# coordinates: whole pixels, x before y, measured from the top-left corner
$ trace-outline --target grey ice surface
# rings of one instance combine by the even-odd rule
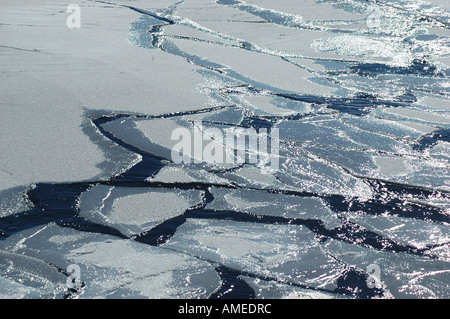
[[[224,297],[271,298],[450,298],[450,7],[447,0],[388,0],[373,1],[339,0],[140,0],[79,0],[81,27],[72,29],[66,25],[68,3],[60,0],[2,0],[0,15],[0,108],[0,298],[220,298]],[[251,155],[267,160],[265,152],[246,149],[247,144],[228,145],[225,138],[230,129],[244,135],[245,129],[258,133],[266,131],[280,151],[270,158],[276,169],[267,172],[267,165],[250,161]],[[174,132],[187,132],[193,141],[205,129],[200,153],[194,144],[184,162],[175,162],[173,149],[179,145]],[[79,266],[82,285],[70,289],[71,265]],[[381,270],[376,287],[367,285],[374,266]]]

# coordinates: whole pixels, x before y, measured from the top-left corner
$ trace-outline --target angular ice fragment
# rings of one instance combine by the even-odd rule
[[[202,203],[202,195],[201,191],[191,190],[176,190],[160,188],[153,188],[149,189],[143,188],[106,186],[107,185],[100,185],[89,190],[81,195],[79,203],[79,215],[93,222],[108,226],[115,228],[127,236],[136,235],[152,228],[166,220],[182,214],[188,209]]]

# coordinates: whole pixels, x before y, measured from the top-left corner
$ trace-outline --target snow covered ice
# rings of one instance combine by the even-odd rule
[[[261,298],[450,298],[450,7],[447,0],[389,0],[381,1],[301,0],[192,0],[80,1],[80,27],[68,28],[68,3],[58,0],[2,0],[0,15],[0,104],[2,109],[0,143],[0,298]],[[279,145],[276,171],[263,171],[260,164],[248,160],[252,153],[242,145],[231,146],[210,133],[201,141],[230,156],[246,151],[243,162],[216,162],[193,153],[190,161],[174,162],[172,132],[178,128],[196,137],[199,122],[212,133],[235,129],[268,132],[268,145]],[[79,266],[81,285],[69,288],[70,264]],[[376,287],[369,284],[374,266],[381,269]]]

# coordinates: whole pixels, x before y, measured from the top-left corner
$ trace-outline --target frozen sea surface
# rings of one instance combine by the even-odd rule
[[[81,29],[68,29],[66,3],[58,0],[7,1],[0,12],[1,109],[0,200],[0,298],[450,298],[450,8],[447,1],[382,0],[378,1],[282,0],[80,1]],[[240,162],[216,162],[193,153],[186,163],[174,162],[172,133],[179,128],[195,137],[200,123],[212,133],[206,139],[217,152],[239,155],[245,145],[231,146],[216,137],[231,128],[280,133],[269,141],[279,144],[278,170],[266,172],[250,160],[250,152]],[[71,281],[73,265],[79,266],[80,281]]]

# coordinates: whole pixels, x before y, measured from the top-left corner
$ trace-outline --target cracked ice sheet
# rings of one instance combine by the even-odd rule
[[[179,37],[188,39],[194,41],[206,41],[219,42],[225,45],[235,45],[237,44],[235,40],[224,37],[219,36],[215,31],[211,30],[213,32],[207,32],[199,26],[195,25],[191,25],[191,23],[186,23],[184,24],[176,24],[164,26],[163,30],[162,35],[166,37]]]
[[[359,60],[352,55],[346,54],[337,55],[333,52],[316,51],[313,45],[315,40],[322,39],[330,39],[337,36],[327,31],[317,30],[308,30],[292,29],[272,24],[250,23],[245,23],[237,21],[232,23],[214,22],[201,22],[201,25],[207,27],[214,32],[221,34],[225,34],[239,40],[251,43],[260,48],[267,53],[272,53],[295,57],[302,57],[310,59],[331,59],[346,58],[352,60]]]
[[[256,5],[259,7],[300,16],[305,20],[323,20],[330,23],[334,21],[338,24],[343,23],[347,21],[351,21],[363,19],[364,15],[360,13],[352,13],[345,10],[337,6],[332,2],[309,0],[302,0],[300,9],[298,4],[289,0],[280,0],[276,1],[266,0],[247,0],[246,3]],[[332,16],[330,16],[330,12],[334,12]]]
[[[325,117],[306,121],[285,121],[278,125],[280,132],[280,138],[295,141],[294,145],[321,158],[342,166],[353,174],[375,178],[380,178],[406,184],[442,189],[448,189],[448,161],[436,157],[432,159],[413,149],[414,141],[421,137],[423,133],[398,123],[393,124],[374,119],[344,116],[339,120]],[[439,121],[446,121],[445,117],[434,116],[430,113],[415,111],[425,117]],[[394,112],[398,109],[390,109]],[[437,170],[441,173],[436,175]],[[416,113],[412,112],[412,117]],[[405,139],[410,140],[405,143]]]
[[[364,57],[373,61],[381,60],[396,66],[406,66],[411,62],[412,58],[409,47],[400,39],[394,39],[387,37],[383,39],[366,37],[354,35],[342,35],[334,37],[317,39],[312,45],[314,49],[320,52],[332,52],[339,56]]]
[[[402,149],[402,143],[380,133],[367,131],[347,125],[339,119],[331,118],[328,115],[310,120],[302,121],[284,121],[277,125],[280,132],[280,139],[285,140],[294,141],[297,143],[311,143],[323,146],[332,146],[337,148],[360,149],[372,149],[377,151],[390,152],[394,152]]]
[[[286,91],[301,92],[307,94],[315,94],[321,96],[332,95],[336,88],[326,87],[314,83],[313,80],[314,75],[303,69],[295,66],[290,63],[283,60],[279,57],[261,53],[213,44],[188,41],[183,39],[170,39],[183,51],[203,57],[215,63],[220,63],[223,67],[225,74],[233,76],[236,72],[239,77],[243,76],[247,79],[244,81],[258,88],[267,89],[274,91]]]
[[[403,0],[393,0],[389,1],[385,1],[381,2],[394,7],[401,10],[405,10],[407,12],[412,12],[419,13],[430,16],[434,17],[441,21],[445,21],[449,22],[450,16],[448,12],[450,8],[448,2],[444,0],[431,0],[425,1]]]
[[[341,242],[331,240],[324,244],[324,250],[341,261],[354,266],[362,270],[366,270],[369,265],[379,265],[381,272],[381,280],[383,284],[387,284],[387,288],[394,298],[449,298],[450,287],[448,281],[449,274],[448,247],[446,248],[447,252],[447,261],[443,260],[432,260],[428,257],[415,256],[408,254],[383,252]]]
[[[103,152],[87,139],[80,126],[84,121],[85,108],[94,106],[98,109],[121,110],[150,113],[159,113],[202,108],[208,105],[208,98],[197,91],[197,85],[203,82],[202,77],[193,71],[197,69],[182,59],[154,50],[133,47],[127,40],[130,34],[130,23],[141,15],[124,7],[106,6],[99,3],[80,4],[83,15],[83,28],[70,30],[66,25],[66,2],[54,0],[35,4],[19,1],[2,8],[0,15],[3,30],[1,39],[0,58],[3,73],[0,79],[0,91],[3,116],[0,121],[3,130],[9,133],[0,135],[2,150],[0,157],[0,190],[38,182],[55,182],[81,180],[100,177],[107,178],[123,168],[123,162],[118,162],[104,172],[99,166],[104,160]],[[177,94],[173,94],[173,87],[177,87]]]
[[[442,114],[437,114],[428,110],[420,110],[413,108],[404,108],[400,109],[394,108],[384,110],[384,112],[419,121],[424,123],[428,123],[438,125],[444,125],[450,128],[450,116]]]
[[[261,174],[261,170],[252,166],[243,167],[233,172],[218,173],[217,176],[236,182],[242,187],[267,186],[286,188],[292,188],[320,193],[342,194],[346,196],[358,196],[365,199],[371,192],[367,185],[352,176],[348,175],[339,168],[329,164],[322,160],[312,157],[300,149],[290,147],[280,144],[280,170],[274,175],[279,179],[277,180],[271,175]],[[171,160],[171,150],[176,142],[167,140],[173,129],[179,127],[182,122],[172,119],[137,120],[137,128],[133,119],[111,121],[102,127],[124,141],[147,152],[162,156],[167,159]],[[237,164],[219,164],[208,162],[203,162],[211,169],[215,165],[220,168],[233,167]],[[187,167],[191,169],[200,169],[202,164],[195,164],[192,159]],[[226,147],[222,143],[217,143],[218,147]],[[349,183],[354,186],[352,190],[348,188]]]
[[[450,91],[448,87],[448,80],[445,78],[434,78],[404,75],[400,74],[401,75],[379,75],[373,78],[364,77],[353,75],[340,75],[335,78],[343,87],[354,92],[366,92],[380,98],[391,99],[403,95],[406,91],[408,87],[414,87],[418,93],[424,92],[430,94],[440,94],[445,96],[449,96]],[[390,85],[386,85],[387,82]]]
[[[282,38],[287,35],[296,35],[301,37],[302,31],[281,26],[275,24],[267,23],[267,20],[250,13],[229,6],[219,5],[212,1],[204,0],[186,1],[178,7],[176,14],[195,21],[202,26],[219,33],[223,35],[232,36],[236,38],[264,45],[273,41],[282,43],[289,48],[291,38]],[[303,49],[297,46],[296,50],[308,49],[308,45],[303,45]],[[302,40],[297,38],[296,45]],[[285,51],[287,47],[282,47],[281,50]],[[273,12],[275,16],[279,13]],[[203,10],[198,10],[199,6]],[[345,15],[349,17],[350,13]]]
[[[276,104],[274,97],[270,96],[260,96],[254,95],[256,96],[248,96],[244,97],[242,103],[250,109],[257,115],[264,115],[285,116],[297,114],[301,112],[301,110],[296,111],[290,110],[283,108]],[[303,108],[305,112],[310,110],[307,105]]]
[[[188,219],[186,223],[178,228],[173,238],[162,246],[196,255],[211,261],[219,262],[228,267],[264,277],[276,278],[281,281],[313,287],[319,287],[333,290],[337,279],[344,270],[343,266],[327,256],[318,243],[315,235],[304,226],[284,225],[275,225],[207,219]]]
[[[18,253],[0,249],[0,271],[3,275],[0,279],[0,296],[4,296],[7,298],[62,298],[65,291],[65,283],[66,277],[54,266],[37,258],[23,255]]]
[[[11,67],[5,62],[5,70],[11,74],[7,74],[8,79],[14,79],[15,81],[14,85],[21,86],[19,85],[25,83],[25,88],[20,93],[20,99],[24,100],[29,92],[27,91],[28,87],[32,87],[34,83],[39,81],[27,78],[29,73],[44,80],[45,84],[38,84],[35,91],[31,90],[32,95],[29,99],[31,104],[34,97],[39,96],[39,92],[51,92],[55,88],[62,89],[61,97],[50,99],[49,104],[58,103],[69,109],[76,104],[73,100],[77,100],[78,105],[76,110],[67,115],[64,111],[61,111],[52,117],[53,122],[57,122],[55,117],[59,116],[64,120],[62,125],[60,124],[61,127],[70,122],[66,117],[76,116],[71,113],[77,113],[81,107],[81,105],[90,107],[90,102],[100,105],[99,107],[117,110],[128,109],[135,112],[150,113],[161,113],[174,110],[184,110],[184,106],[180,107],[171,105],[165,105],[163,102],[167,100],[174,101],[178,98],[178,95],[173,93],[170,89],[174,88],[170,86],[173,84],[179,86],[184,84],[187,82],[191,85],[187,91],[186,96],[183,93],[183,98],[191,94],[196,94],[201,97],[203,97],[206,102],[201,106],[210,105],[210,101],[207,100],[206,96],[197,93],[193,93],[198,84],[195,80],[191,82],[192,76],[189,72],[195,73],[196,79],[203,80],[198,74],[206,74],[205,72],[201,73],[201,72],[196,73],[192,72],[197,70],[200,68],[195,68],[188,64],[184,58],[181,58],[162,53],[156,50],[146,50],[142,48],[134,48],[127,50],[124,45],[122,48],[123,43],[116,39],[125,39],[126,34],[130,35],[124,30],[129,30],[130,25],[126,26],[129,21],[139,19],[142,15],[125,8],[119,8],[115,6],[102,4],[95,4],[91,7],[83,7],[83,10],[89,8],[87,19],[88,23],[86,26],[86,30],[79,30],[78,34],[72,33],[61,33],[61,29],[55,33],[55,37],[58,41],[53,42],[51,41],[42,41],[42,36],[44,28],[52,27],[52,29],[58,29],[59,22],[64,27],[66,14],[61,14],[66,4],[61,3],[57,5],[60,14],[55,14],[54,19],[55,25],[51,25],[39,23],[42,20],[39,20],[43,13],[46,14],[47,7],[40,11],[35,11],[39,13],[31,18],[26,14],[28,21],[24,21],[31,23],[28,26],[32,35],[31,39],[27,39],[30,41],[22,41],[21,39],[26,37],[26,31],[20,32],[19,31],[23,26],[14,29],[13,26],[8,26],[8,31],[13,31],[17,33],[13,34],[19,36],[16,38],[8,33],[5,33],[4,38],[9,37],[8,40],[9,47],[2,47],[2,53],[12,51],[16,53],[8,53],[8,58],[4,61],[9,62],[15,59],[15,64]],[[317,158],[317,156],[314,157],[302,150],[294,150],[294,151],[284,148],[282,151],[282,155],[289,160],[282,162],[284,171],[281,172],[281,179],[287,180],[291,178],[292,185],[299,186],[299,184],[307,190],[322,191],[328,194],[336,192],[355,195],[351,192],[355,192],[352,188],[356,185],[361,187],[363,191],[358,191],[360,193],[368,193],[367,197],[370,197],[370,192],[364,187],[364,183],[358,184],[358,179],[353,179],[347,175],[342,173],[342,171],[338,168]],[[442,105],[439,105],[440,111],[436,112],[430,112],[430,109],[422,109],[418,106],[415,108],[406,108],[407,111],[402,114],[399,114],[395,112],[384,112],[384,110],[378,110],[371,113],[370,116],[380,116],[380,113],[385,119],[401,121],[404,124],[414,129],[421,128],[417,131],[430,132],[435,131],[435,129],[449,124],[442,120],[445,119],[445,110],[442,112]],[[321,45],[325,48],[331,48],[333,52],[343,54],[349,48],[345,48],[346,42],[339,42],[339,40],[346,39],[350,42],[349,47],[351,49],[348,54],[354,54],[359,55],[359,58],[366,59],[369,57],[380,56],[389,60],[390,56],[383,56],[384,52],[381,51],[381,46],[373,42],[373,36],[365,40],[365,43],[371,42],[374,46],[375,52],[369,52],[365,49],[372,49],[370,48],[355,48],[354,40],[359,40],[363,34],[359,34],[349,39],[345,37],[341,37],[334,41],[328,41],[328,38],[322,41],[323,37],[321,37],[317,43]],[[404,220],[392,218],[388,220],[381,220],[372,221],[370,216],[367,218],[360,218],[358,221],[362,224],[366,225],[367,228],[374,229],[379,232],[381,232],[387,237],[394,238],[401,241],[409,241],[414,235],[406,231],[401,226]],[[378,156],[373,162],[377,163],[384,174],[391,175],[398,173],[404,174],[404,171],[400,170],[404,168],[402,159],[398,160],[393,159],[395,158]],[[225,176],[230,180],[239,180],[242,185],[251,186],[255,181],[257,175],[255,171],[248,167],[244,167],[234,172],[228,172],[220,175]],[[407,30],[412,24],[405,24],[404,27],[400,28],[397,35],[395,34],[396,30],[392,30],[392,26],[396,26],[396,23],[401,22],[400,17],[391,24],[383,25],[383,30],[396,36],[390,43],[391,44],[387,51],[391,53],[399,53],[395,50],[392,50],[393,44],[397,43],[399,35],[401,37],[405,36],[405,26]],[[449,275],[441,269],[448,269],[448,265],[443,267],[441,264],[434,264],[438,268],[437,273],[430,271],[430,275],[427,275],[423,278],[427,277],[442,276],[436,285],[438,291],[448,291],[448,284],[445,288],[445,283],[449,281],[444,277]],[[370,89],[376,90],[379,88],[375,86],[375,81],[365,79],[362,81],[353,80],[353,82],[346,85],[350,88],[356,89],[364,88],[366,92]],[[23,63],[24,67],[22,67],[21,58],[27,54],[29,55],[29,59],[33,59],[30,57],[38,57],[43,53],[48,54],[43,49],[47,49],[49,53],[59,53],[49,57],[45,61],[45,57],[35,58],[45,62],[40,65],[29,63]],[[441,231],[441,228],[436,229],[433,224],[423,224],[420,222],[413,224],[415,228],[418,224],[418,226],[431,231],[437,236],[437,244],[448,238],[443,233],[439,233],[438,230]],[[409,263],[410,260],[415,260],[420,257],[402,259],[405,254],[400,253],[394,254],[386,255],[388,259],[391,255],[396,255],[396,262],[400,263],[396,266],[400,268],[404,266],[400,264],[405,261],[405,264],[407,264],[413,268],[420,268],[420,263]],[[86,75],[85,77],[79,76],[76,80],[75,91],[83,87],[82,94],[71,93],[71,88],[63,83],[59,83],[60,79],[63,81],[71,80],[75,74],[82,73]],[[151,93],[159,94],[160,88],[166,96],[159,101],[154,101],[156,106],[161,108],[156,111],[150,106],[147,107],[143,101],[147,101],[154,98]],[[420,233],[414,244],[420,246],[431,243],[436,245],[436,241],[432,238],[427,238],[425,233],[418,232]],[[435,185],[436,183],[446,179],[446,175],[433,170],[429,170],[427,177],[431,179]],[[206,235],[199,239],[204,243],[202,244],[211,242],[211,245],[221,248],[217,240],[222,240],[225,244],[228,240],[223,238],[223,236],[219,236],[219,239],[214,238]],[[429,151],[434,152],[433,156],[445,156],[445,153],[439,154],[441,152],[445,152],[446,148],[446,142],[440,142]],[[40,123],[48,124],[49,130],[49,135],[54,136],[61,136],[62,129],[55,131],[53,127],[48,122],[43,122],[42,118],[46,118],[43,114],[39,120]],[[99,8],[106,9],[105,17],[117,11],[117,16],[112,15],[112,18],[106,18],[100,14],[100,9],[97,13],[96,19],[89,15]],[[429,51],[432,55],[436,55],[436,47],[434,47],[436,43],[432,43],[433,48],[427,48],[427,44],[420,44],[414,48],[426,48],[425,53]],[[439,246],[432,250],[439,252],[440,256],[448,256],[448,249],[444,246]],[[96,30],[97,32],[95,36],[93,36],[87,41],[78,41],[83,37],[87,36],[87,31],[92,32]],[[422,42],[423,38],[418,38],[416,34],[407,34],[413,36],[411,40],[415,46],[418,43]],[[93,151],[83,147],[84,143],[79,148],[74,150],[74,152],[68,155],[78,155],[80,149],[90,153]],[[199,106],[192,107],[197,103],[197,99],[192,98],[186,107],[186,109],[193,109]],[[76,68],[81,64],[92,69],[92,74]],[[18,15],[23,16],[23,10],[17,10],[17,12],[8,9],[8,14],[15,14],[14,20]],[[55,74],[50,74],[52,73],[44,70],[51,65],[53,71],[55,67],[54,64],[57,64],[59,72],[55,72]],[[268,179],[264,180],[262,179],[257,182],[260,182],[266,186],[277,185]],[[367,163],[363,163],[361,167],[362,172],[365,167],[370,171],[372,162],[367,160]],[[412,81],[407,81],[400,83],[413,89],[416,84]],[[72,134],[75,135],[74,130],[72,125],[72,130],[68,130],[67,135],[64,130],[64,137],[73,138]],[[11,207],[11,211],[6,213],[14,212],[21,208],[12,207],[14,204],[14,199],[6,206]],[[95,250],[98,245],[100,251],[105,250],[105,245],[96,243],[91,245]],[[119,76],[115,76],[119,74],[124,77],[123,81],[119,81],[121,85],[112,85],[114,81],[118,80]],[[238,199],[234,198],[232,203],[239,203],[239,205],[243,205],[245,198]],[[178,71],[182,69],[182,64],[186,69],[182,72],[183,76],[179,80],[177,77]],[[378,148],[388,147],[392,147],[391,143],[384,144],[382,143],[378,143]],[[7,103],[10,103],[12,108],[12,103],[16,97],[11,94],[8,98]],[[256,244],[252,242],[251,238],[244,238],[246,242],[251,247]],[[398,133],[399,131],[393,129],[389,131],[395,136],[401,136],[402,133]],[[409,138],[417,138],[416,132],[410,131],[408,133]],[[123,52],[127,54],[127,59],[119,58],[118,52]],[[15,70],[19,70],[16,73],[30,72],[21,78],[15,74]],[[52,239],[57,241],[59,240],[70,243],[70,239],[62,239],[63,236]],[[81,43],[88,43],[89,48],[76,48]],[[416,174],[415,177],[419,179],[421,183],[429,181]],[[84,81],[86,78],[89,79],[92,77],[94,83],[93,88],[89,87],[91,81]],[[271,232],[258,231],[261,233],[268,237],[272,236]],[[121,22],[116,24],[117,28],[110,26],[114,24],[109,25],[113,20]],[[47,140],[52,140],[46,136],[38,135],[35,139],[43,138]],[[428,262],[428,268],[433,268],[433,263],[426,259],[424,263]],[[378,77],[379,80],[385,81],[389,81],[390,77]],[[88,246],[81,249],[79,252],[87,252],[91,246]],[[13,24],[17,22],[8,17],[7,24]],[[10,198],[14,198],[18,199],[20,193],[18,192],[13,194]],[[141,202],[145,204],[147,202],[140,197],[135,198],[141,203]],[[107,92],[106,96],[99,96],[98,92],[100,91]],[[355,160],[351,155],[349,156],[341,151],[339,155],[344,156],[352,157],[351,160]],[[161,2],[158,1],[153,4],[148,4],[152,6],[160,6]],[[32,121],[30,120],[22,126],[26,129]],[[38,102],[43,105],[46,103],[45,99],[41,98]],[[362,249],[360,250],[371,254],[372,250],[368,249]],[[33,51],[34,45],[38,44],[39,51]],[[83,176],[83,178],[88,178],[89,174],[88,170],[82,170],[88,176]],[[246,233],[243,230],[238,227],[238,231],[241,235]],[[423,280],[420,278],[408,284],[415,285],[417,284],[417,280]],[[137,79],[133,80],[134,76],[130,73],[140,73],[136,77]],[[307,179],[313,179],[315,184],[309,184]],[[144,5],[144,2],[133,2],[133,4],[140,5]],[[59,54],[65,54],[64,58],[54,57]],[[228,251],[226,245],[224,248],[226,253],[233,255],[229,250]],[[67,97],[68,101],[65,105],[61,101]],[[283,225],[271,227],[276,229],[285,227]],[[172,77],[170,82],[163,82],[168,77]],[[150,132],[158,137],[161,132]],[[254,225],[249,228],[259,228],[257,227],[265,228],[262,226]],[[234,228],[234,224],[230,226],[226,225],[228,230]],[[157,87],[160,85],[163,86],[169,86],[169,89]],[[345,137],[341,140],[338,141],[342,143],[341,147],[345,142]],[[42,240],[39,245],[46,245],[46,241]],[[148,74],[149,70],[153,70],[156,69],[155,73]],[[250,205],[255,204],[250,201],[244,203],[244,204]],[[264,251],[264,248],[258,247],[256,251]],[[103,74],[109,75],[104,79],[100,79]],[[66,39],[67,37],[71,40],[78,39],[72,43]],[[38,176],[31,176],[37,179],[32,181],[41,180]],[[134,52],[142,52],[142,56],[137,57],[138,54]],[[356,165],[352,162],[349,166],[354,168]],[[38,110],[44,113],[45,109],[43,107]],[[145,221],[139,218],[143,216],[138,216],[138,222]],[[280,42],[280,46],[288,45],[286,43]],[[16,118],[13,118],[13,121],[19,121],[20,117]],[[19,45],[23,45],[23,47],[16,46],[18,47],[13,48],[13,45]],[[109,48],[112,52],[106,52],[105,48]],[[348,82],[351,80],[347,78],[341,80]],[[15,106],[19,108],[23,105],[19,103]],[[194,175],[190,169],[188,176]],[[73,178],[76,179],[81,178],[78,174]],[[159,74],[165,74],[160,78],[156,77]],[[122,18],[122,14],[127,15],[126,19]],[[69,159],[70,163],[73,164],[75,160]],[[297,156],[301,157],[297,162],[295,158]],[[421,161],[417,161],[417,166],[421,165]],[[67,72],[67,65],[68,65],[71,72]],[[128,206],[126,199],[123,206]],[[344,252],[349,252],[349,249],[344,248]],[[165,72],[168,68],[169,72],[167,74],[160,72]],[[65,168],[58,167],[59,172]],[[21,49],[31,50],[33,52],[24,51]],[[173,68],[169,67],[172,62],[174,64]],[[30,135],[37,133],[31,130]],[[416,23],[420,27],[424,26],[420,23]],[[418,57],[422,57],[422,53],[419,52]],[[157,63],[150,62],[154,58]],[[364,85],[371,86],[371,88],[365,88]],[[170,61],[163,66],[159,64],[165,64],[165,61]],[[17,151],[16,155],[19,154],[22,156],[21,152]],[[108,25],[102,23],[101,21],[106,21]],[[140,89],[141,84],[146,89]],[[293,166],[286,165],[286,163],[291,163]],[[435,106],[433,101],[432,105],[427,105],[433,107]],[[167,176],[162,175],[161,178],[167,178]],[[143,29],[142,32],[146,32],[148,33],[146,29]],[[400,58],[409,58],[404,55]],[[386,141],[387,139],[383,137],[381,140]],[[298,178],[297,180],[291,176],[293,175]],[[408,114],[411,109],[412,116]],[[133,139],[132,143],[136,143],[137,141]],[[5,174],[9,176],[7,172],[1,171]],[[55,109],[51,109],[50,112],[56,111]],[[50,9],[56,9],[53,5]],[[98,67],[104,63],[104,67]],[[102,253],[100,253],[96,256],[100,257]],[[67,63],[68,60],[75,62]],[[99,173],[97,172],[93,172],[92,175]],[[363,134],[364,136],[368,136],[370,134]],[[185,4],[191,3],[188,0]],[[121,43],[117,44],[112,45],[111,43]],[[54,44],[59,42],[59,46]],[[97,43],[102,44],[97,47]],[[213,59],[212,57],[212,62],[217,62]],[[25,82],[20,82],[23,78]],[[91,94],[86,94],[86,92],[91,92]],[[36,147],[37,151],[41,150],[37,147]],[[293,161],[289,162],[292,158],[294,157]],[[312,167],[312,172],[308,170]],[[280,11],[284,10],[281,6]],[[108,73],[109,70],[113,70],[112,72]],[[439,178],[435,177],[438,173]],[[25,10],[26,13],[31,10]],[[254,40],[257,42],[260,40],[256,39]],[[61,160],[66,160],[66,158],[62,158]],[[24,172],[24,175],[28,173],[30,172]],[[217,223],[212,226],[218,226]],[[118,247],[113,245],[112,247],[116,248]],[[115,59],[110,56],[114,55]],[[56,3],[56,1],[52,1],[52,3]],[[57,9],[54,13],[58,13]],[[415,28],[411,29],[415,32]],[[71,34],[69,38],[67,34]],[[352,183],[348,183],[350,179]],[[400,50],[403,47],[399,46]],[[336,54],[337,58],[340,55]],[[427,84],[427,81],[422,82]],[[124,91],[128,94],[123,94]],[[256,230],[254,233],[259,233]],[[280,29],[279,27],[273,29]],[[201,49],[199,53],[201,56]],[[390,109],[395,111],[397,109]],[[308,151],[312,152],[310,148]],[[127,2],[128,5],[131,2]],[[265,26],[267,24],[261,24]],[[268,28],[264,30],[270,30]],[[91,47],[96,49],[90,49]],[[252,56],[249,53],[248,56]],[[66,58],[70,56],[70,59]],[[161,60],[165,60],[162,63]],[[62,72],[63,68],[65,72]],[[357,77],[353,78],[357,80]],[[130,82],[133,85],[129,85]],[[82,96],[76,96],[77,94]],[[446,101],[441,104],[445,104]],[[431,113],[429,114],[423,114],[425,113]],[[379,129],[383,131],[383,128]],[[337,137],[341,137],[338,134]],[[49,145],[53,145],[50,142]],[[96,167],[93,164],[92,167]],[[1,177],[5,177],[2,174]],[[10,194],[6,195],[10,197]],[[121,206],[119,203],[119,209]],[[390,226],[392,222],[392,228]],[[189,227],[189,224],[185,225]],[[268,225],[266,228],[270,228]],[[268,244],[274,244],[273,242]],[[366,269],[363,266],[362,269]],[[142,288],[136,290],[142,290]],[[416,295],[420,297],[420,294]],[[356,137],[357,142],[359,141]],[[95,10],[91,8],[96,8]],[[325,54],[329,53],[323,52]],[[99,157],[101,158],[101,153]],[[23,162],[19,164],[24,164]],[[257,25],[255,24],[251,26]]]
[[[178,190],[165,189],[161,188],[153,189],[145,189],[129,187],[119,187],[99,185],[83,193],[79,200],[79,216],[96,223],[112,227],[118,230],[123,234],[127,236],[137,235],[156,226],[164,221],[182,214],[191,207],[194,207],[202,202],[202,195],[200,191]],[[170,203],[169,207],[166,203]]]
[[[169,161],[172,161],[172,151],[179,142],[179,136],[172,136],[176,129],[187,129],[191,137],[194,137],[195,132],[200,130],[193,123],[184,118],[178,118],[174,119],[170,118],[136,120],[132,118],[123,120],[121,119],[109,122],[102,126],[105,130],[126,143],[138,148],[143,151],[158,156],[160,156]],[[187,161],[194,168],[204,168],[204,166],[211,168],[231,168],[237,165],[234,163],[215,163],[207,160],[202,160],[203,154],[198,155],[195,151],[196,145],[190,145],[194,151],[190,151],[191,153]],[[212,141],[218,148],[225,148],[224,144]],[[198,160],[200,163],[196,164],[193,162]],[[187,155],[187,150],[182,151]],[[200,151],[204,150],[199,146]],[[223,154],[227,154],[223,149]]]
[[[192,138],[198,129],[187,120],[191,119],[198,120],[204,119],[214,120],[214,115],[219,116],[215,119],[219,120],[224,116],[220,113],[207,114],[193,117],[187,116],[176,119],[169,118],[142,120],[129,119],[112,121],[101,126],[125,142],[134,146],[145,152],[161,156],[167,160],[172,161],[172,151],[174,147],[178,142],[176,139],[170,140],[174,129],[181,128],[188,128]],[[261,169],[253,166],[242,167],[232,172],[226,172],[221,173],[220,170],[239,167],[239,162],[229,163],[217,163],[207,158],[200,158],[194,150],[186,163],[174,164],[170,164],[174,167],[177,165],[185,169],[186,174],[195,180],[207,181],[217,183],[225,183],[228,181],[238,182],[241,186],[277,186],[284,187],[273,176],[262,174]],[[222,149],[222,153],[226,156],[233,154],[235,148],[230,148],[222,142],[213,140],[208,143],[209,147],[212,143],[215,147]],[[214,128],[227,129],[229,126],[213,125],[208,125],[204,123],[204,134],[207,134],[207,128]],[[200,163],[194,163],[196,159],[200,159]],[[213,174],[214,170],[219,170],[217,173]],[[227,133],[223,131],[223,137]]]
[[[340,167],[329,161],[321,158],[302,149],[297,149],[290,147],[280,147],[280,169],[274,174],[280,182],[303,191],[310,191],[319,194],[333,194],[351,197],[358,197],[362,199],[367,199],[372,197],[373,191],[363,180],[348,173]]]
[[[147,0],[135,0],[131,1],[127,0],[115,0],[111,1],[103,1],[104,3],[108,3],[112,5],[114,4],[128,6],[150,10],[158,12],[163,12],[168,8],[174,5],[180,1],[176,0],[153,0],[150,2]]]
[[[242,167],[234,172],[217,173],[218,177],[232,181],[243,187],[261,187],[268,186],[284,188],[291,188],[321,193],[341,194],[347,196],[358,196],[366,199],[371,193],[370,189],[363,182],[344,172],[338,167],[318,158],[313,157],[300,148],[294,148],[280,144],[280,170],[275,173],[276,179],[273,175],[262,174],[260,169],[255,166]],[[172,147],[178,142],[168,140],[174,128],[186,126],[185,119],[178,120],[168,119],[134,120],[135,119],[117,120],[104,124],[103,128],[122,140],[144,151],[152,153],[170,160]],[[202,167],[213,168],[227,168],[236,167],[235,163],[225,164],[207,162],[196,164],[190,159],[187,172],[192,169],[197,170]],[[218,147],[223,147],[226,155],[226,146],[220,143],[216,143]],[[189,128],[193,137],[192,123]],[[352,189],[348,189],[348,185],[353,185]]]
[[[65,270],[70,263],[80,265],[81,279],[84,285],[78,295],[81,298],[206,298],[220,286],[220,280],[214,268],[208,263],[187,255],[151,246],[143,245],[130,240],[118,239],[113,236],[82,232],[50,224],[43,227],[31,229],[10,237],[0,244],[22,257],[43,260],[47,263],[52,263]],[[54,268],[56,273],[61,276],[61,283],[65,286],[67,277],[63,276]]]
[[[448,182],[448,161],[428,158],[412,158],[408,155],[403,156],[402,154],[394,156],[380,154],[380,156],[370,150],[346,150],[330,147],[325,150],[318,147],[311,146],[305,148],[305,150],[324,160],[340,166],[355,176],[375,178],[408,185],[415,185],[421,187],[437,189],[448,191],[450,186]]]
[[[188,0],[179,5],[176,11],[176,15],[198,22],[202,24],[207,24],[214,21],[225,22],[245,21],[252,22],[263,22],[264,20],[251,14],[218,4],[214,1],[204,0]]]
[[[449,117],[439,113],[444,113],[442,109],[438,108],[434,111],[433,108],[417,106],[418,107],[410,106],[409,107],[399,108],[382,108],[374,109],[370,112],[370,116],[391,122],[397,122],[422,132],[427,133],[435,131],[441,128],[447,128]]]

